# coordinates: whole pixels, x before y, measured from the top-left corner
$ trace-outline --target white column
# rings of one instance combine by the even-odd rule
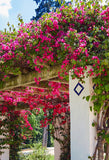
[[[96,144],[96,128],[94,127],[92,127],[92,122],[95,121],[96,121],[96,116],[90,110],[90,106],[92,106],[92,102],[88,102],[82,97],[90,95],[93,91],[93,86],[91,78],[88,78],[90,77],[84,79],[85,83],[82,84],[82,83],[77,80],[79,79],[73,79],[73,81],[71,77],[71,73],[70,71],[69,84],[70,101],[71,119],[71,160],[88,160],[88,156],[92,156],[94,152]]]

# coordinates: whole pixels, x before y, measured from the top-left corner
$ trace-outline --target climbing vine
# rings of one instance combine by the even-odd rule
[[[86,100],[92,100],[94,105],[89,109],[93,109],[98,118],[97,123],[92,124],[97,127],[98,141],[95,152],[93,157],[88,156],[94,160],[98,153],[98,159],[103,160],[104,152],[106,152],[106,160],[109,159],[109,154],[108,156],[109,148],[109,9],[108,4],[102,6],[99,1],[95,0],[96,1],[88,0],[90,1],[77,3],[75,7],[71,4],[67,6],[63,6],[55,12],[52,12],[44,15],[36,22],[33,21],[27,24],[21,23],[18,31],[14,30],[10,32],[9,31],[0,33],[0,82],[1,89],[3,85],[12,75],[15,76],[19,74],[25,74],[34,70],[39,73],[41,73],[43,69],[48,70],[48,66],[50,67],[57,66],[61,66],[60,73],[59,71],[58,76],[61,80],[65,79],[68,80],[68,70],[72,68],[72,78],[78,78],[82,82],[84,82],[85,72],[87,72],[87,76],[93,76],[93,82],[95,85],[95,87],[93,95],[87,95]],[[69,105],[68,101],[69,97],[68,93],[62,91],[62,83],[48,82],[49,90],[41,89],[37,89],[33,87],[26,87],[20,91],[0,91],[0,97],[4,103],[0,103],[1,108],[1,112],[3,115],[8,113],[10,109],[10,106],[17,106],[21,102],[26,104],[31,108],[29,109],[37,108],[38,112],[40,111],[40,107],[42,107],[45,114],[45,119],[41,121],[42,127],[46,126],[50,123],[54,123],[54,119],[58,116],[63,115],[69,110]],[[34,77],[36,84],[40,86],[41,77]],[[62,116],[62,125],[66,122],[65,116]],[[32,129],[28,121],[26,121],[29,128]],[[87,71],[87,66],[90,65],[91,69]]]

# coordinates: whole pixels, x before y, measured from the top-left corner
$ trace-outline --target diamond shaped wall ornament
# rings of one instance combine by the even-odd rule
[[[79,96],[84,89],[84,87],[78,82],[74,89],[75,93]]]
[[[95,90],[96,86],[96,84],[93,85],[93,90]]]

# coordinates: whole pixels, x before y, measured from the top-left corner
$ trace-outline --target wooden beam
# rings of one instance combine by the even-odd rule
[[[34,78],[36,77],[38,80],[40,76],[41,80],[48,80],[52,78],[54,78],[58,76],[58,72],[62,71],[61,70],[61,66],[53,66],[51,67],[50,67],[45,70],[42,69],[41,73],[35,72],[35,71],[27,73],[28,74],[19,75],[15,77],[11,78],[6,82],[4,82],[4,83],[0,88],[1,91],[6,90],[7,90],[17,87],[23,86],[27,86],[33,83],[34,83]]]
[[[48,94],[46,93],[49,92],[50,86],[48,84],[49,82],[55,82],[59,83],[59,81],[61,84],[61,88],[60,86],[59,91],[65,93],[63,92],[68,93],[69,91],[69,86],[68,82],[63,83],[65,82],[61,82],[59,80],[58,78],[58,81],[54,81],[53,79],[53,81],[51,79],[47,80],[41,81],[39,85],[38,85],[35,83],[31,83],[31,84],[27,86],[25,85],[26,86],[15,87],[7,90],[7,91],[11,91],[24,92],[25,93],[26,92],[26,88],[29,87],[29,89],[31,89],[35,91],[33,92],[34,94],[42,92],[39,90],[42,89],[44,90],[44,94]],[[42,94],[43,96],[43,93]]]

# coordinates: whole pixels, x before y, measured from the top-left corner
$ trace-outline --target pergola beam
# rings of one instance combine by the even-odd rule
[[[1,91],[5,90],[9,90],[17,87],[23,86],[27,86],[32,84],[36,81],[34,81],[35,76],[38,80],[40,76],[41,80],[42,81],[47,80],[57,77],[59,72],[60,72],[61,68],[60,66],[53,66],[51,67],[50,67],[44,70],[43,68],[41,72],[42,73],[39,73],[35,71],[30,72],[26,74],[22,74],[15,77],[10,78],[7,82],[4,82],[2,86],[0,88]]]

